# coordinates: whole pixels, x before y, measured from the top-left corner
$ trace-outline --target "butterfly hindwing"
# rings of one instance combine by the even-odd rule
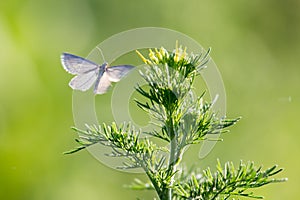
[[[80,74],[76,76],[70,81],[69,85],[72,89],[84,91],[88,90],[93,84],[97,78],[98,74],[97,71],[91,71],[89,72],[84,74]]]
[[[93,62],[78,56],[71,54],[67,53],[63,53],[61,56],[61,61],[64,68],[67,72],[73,74],[73,75],[77,75],[81,74],[88,73],[91,71],[95,70],[100,67],[99,66],[99,65]]]
[[[111,81],[110,81],[108,76],[106,72],[104,72],[102,76],[99,80],[99,81],[96,82],[94,90],[95,95],[96,94],[102,94],[106,93],[109,89],[111,85]],[[98,82],[98,85],[97,83]]]

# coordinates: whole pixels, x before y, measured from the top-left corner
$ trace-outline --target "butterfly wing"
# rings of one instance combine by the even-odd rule
[[[102,94],[107,92],[112,82],[117,82],[121,80],[134,66],[128,65],[124,65],[109,67],[105,64],[101,66],[93,62],[78,56],[72,54],[66,53],[61,54],[61,61],[63,66],[66,71],[72,74],[77,76],[72,79],[69,84],[72,89],[84,91],[88,90],[96,80],[96,83],[94,89],[94,94]]]
[[[81,91],[85,91],[89,89],[93,84],[97,78],[98,72],[94,70],[83,74],[80,74],[75,77],[70,81],[69,86],[73,89],[79,90]]]
[[[93,62],[78,56],[67,53],[63,53],[61,56],[61,62],[63,66],[64,69],[69,73],[75,75],[83,74],[84,73],[88,73],[95,70],[99,68],[99,65]]]
[[[95,87],[94,89],[94,93],[97,94],[103,94],[107,92],[111,85],[111,81],[110,81],[108,76],[106,72],[105,71],[101,77],[99,75],[99,81],[96,81]]]
[[[118,66],[107,67],[106,69],[106,73],[108,77],[108,80],[112,82],[117,82],[121,80],[133,67],[134,69],[134,66],[128,65],[120,65]]]

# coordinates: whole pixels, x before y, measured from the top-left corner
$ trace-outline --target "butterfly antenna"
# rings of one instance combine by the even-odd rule
[[[100,49],[97,45],[96,47],[99,51],[102,57],[103,61],[105,61],[105,59],[102,51],[101,48]]]

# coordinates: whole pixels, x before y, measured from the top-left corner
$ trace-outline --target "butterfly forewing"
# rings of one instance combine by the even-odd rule
[[[71,54],[67,53],[63,53],[61,56],[61,61],[63,66],[66,71],[74,75],[88,73],[99,68],[99,65],[91,61],[85,59],[81,57]]]
[[[117,82],[121,80],[133,67],[134,69],[134,66],[128,65],[121,65],[117,66],[107,67],[106,70],[107,76],[108,74],[109,81],[113,82]]]

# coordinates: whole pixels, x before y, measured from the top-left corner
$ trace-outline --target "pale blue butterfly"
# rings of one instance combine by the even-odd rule
[[[71,74],[76,75],[69,83],[70,87],[75,90],[85,91],[89,89],[95,81],[94,90],[94,94],[103,94],[107,92],[112,82],[117,82],[121,80],[134,66],[128,65],[108,66],[108,63],[106,63],[99,65],[91,61],[78,56],[67,53],[63,53],[61,56],[61,61],[64,68],[67,72]]]

